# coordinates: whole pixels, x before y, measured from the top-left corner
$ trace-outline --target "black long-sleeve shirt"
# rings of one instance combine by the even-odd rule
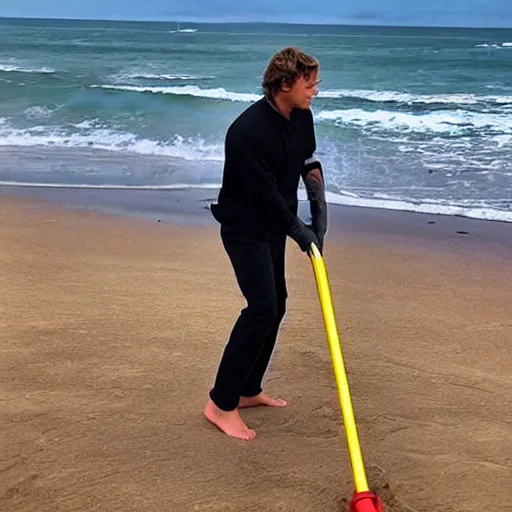
[[[225,143],[225,160],[222,183],[217,205],[212,205],[212,214],[220,223],[254,232],[291,234],[297,227],[299,220],[297,216],[298,202],[297,194],[300,177],[308,171],[316,146],[313,118],[310,110],[294,110],[289,120],[280,114],[264,97],[252,105],[233,122],[227,131]]]

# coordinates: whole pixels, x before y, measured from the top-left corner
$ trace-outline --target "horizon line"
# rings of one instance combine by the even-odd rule
[[[228,25],[241,24],[291,25],[314,26],[351,27],[400,28],[428,28],[451,29],[511,30],[512,26],[508,27],[490,26],[471,26],[459,25],[455,26],[430,24],[426,25],[391,23],[384,24],[380,23],[331,22],[304,22],[294,21],[286,22],[282,21],[278,22],[261,20],[257,21],[222,21],[204,20],[196,21],[180,19],[145,19],[111,18],[53,17],[12,16],[0,15],[0,19],[51,21],[79,21],[118,22],[141,23],[175,23],[182,22],[193,24],[224,24]]]

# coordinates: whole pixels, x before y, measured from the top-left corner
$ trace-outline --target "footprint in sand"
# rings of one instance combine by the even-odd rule
[[[292,414],[282,418],[281,422],[278,427],[280,431],[295,434],[301,437],[305,436],[313,438],[330,438],[339,436],[343,425],[340,411],[336,404],[323,404],[311,410],[298,410]]]

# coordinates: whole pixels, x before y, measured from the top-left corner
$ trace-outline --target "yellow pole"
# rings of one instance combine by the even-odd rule
[[[356,425],[347,377],[336,323],[327,273],[322,255],[315,244],[311,244],[310,256],[315,276],[320,301],[336,380],[345,429],[349,453],[354,479],[356,493],[369,491],[362,455]]]

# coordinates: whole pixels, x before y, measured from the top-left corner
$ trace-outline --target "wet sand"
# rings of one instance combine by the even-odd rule
[[[350,498],[353,486],[335,383],[310,262],[290,240],[288,247],[288,310],[265,388],[287,399],[290,406],[281,410],[257,409],[241,411],[245,421],[258,433],[250,444],[228,438],[203,419],[202,411],[225,340],[243,303],[213,222],[204,208],[211,193],[151,195],[140,192],[133,204],[119,191],[109,191],[109,201],[91,195],[80,203],[71,192],[59,192],[60,201],[75,208],[63,208],[40,195],[0,194],[0,351],[0,511],[168,511],[341,512]],[[511,225],[463,219],[333,206],[325,255],[370,486],[384,498],[387,512],[511,512],[512,434],[511,292],[512,264]]]

